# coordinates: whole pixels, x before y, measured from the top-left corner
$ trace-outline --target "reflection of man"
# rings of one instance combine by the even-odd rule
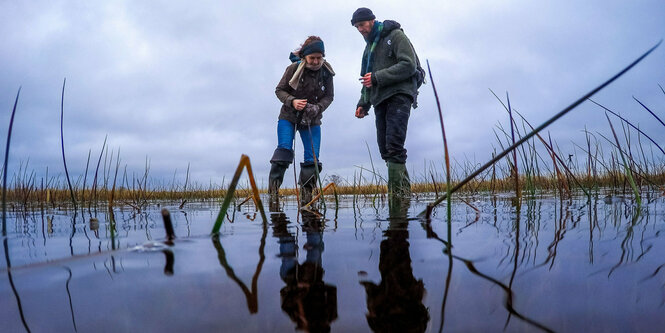
[[[284,213],[271,214],[274,236],[279,238],[281,260],[280,275],[286,286],[280,290],[282,309],[297,324],[296,328],[312,332],[329,332],[331,322],[337,318],[337,310],[336,287],[325,283],[323,279],[324,272],[321,257],[324,249],[323,236],[323,222],[313,214],[303,211],[304,232],[305,230],[307,240],[304,246],[306,253],[306,259],[301,265],[297,261],[297,246],[295,238],[288,230],[287,226],[289,222]]]
[[[374,106],[376,120],[377,140],[382,159],[386,161],[388,169],[388,189],[391,194],[406,195],[410,194],[410,182],[407,170],[405,165],[407,156],[404,146],[411,106],[415,104],[418,89],[417,68],[418,61],[414,50],[409,40],[400,27],[399,23],[391,20],[377,21],[371,10],[367,8],[359,8],[353,13],[351,24],[359,31],[366,41],[366,46],[363,54],[360,80],[363,86],[355,114],[358,119],[367,116],[370,107]]]
[[[408,222],[406,215],[409,205],[409,201],[399,198],[392,198],[390,202],[390,225],[384,234],[386,238],[380,244],[380,254],[379,269],[381,276],[381,281],[379,285],[368,281],[361,281],[366,291],[368,312],[366,316],[371,329],[377,332],[422,332],[426,330],[429,317],[427,309],[422,302],[425,292],[423,280],[416,280],[413,275],[408,240]]]

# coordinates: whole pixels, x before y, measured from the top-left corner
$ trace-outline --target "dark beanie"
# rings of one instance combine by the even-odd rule
[[[354,25],[359,22],[373,20],[376,18],[375,16],[369,8],[361,7],[356,10],[352,15],[351,24]]]
[[[321,53],[324,57],[325,55],[325,51],[324,42],[321,40],[316,40],[304,46],[303,46],[299,53],[301,57],[303,57],[313,53]]]

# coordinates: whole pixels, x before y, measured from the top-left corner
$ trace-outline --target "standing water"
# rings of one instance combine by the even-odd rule
[[[552,196],[525,198],[518,208],[508,196],[465,197],[466,202],[453,200],[451,224],[447,223],[443,204],[435,210],[430,222],[416,218],[428,201],[396,202],[342,198],[337,209],[331,201],[325,211],[299,213],[293,201],[268,214],[267,224],[251,205],[229,214],[218,236],[209,235],[220,206],[216,204],[191,204],[184,210],[168,205],[177,238],[173,243],[166,242],[160,207],[140,213],[117,209],[112,214],[62,211],[13,212],[9,217],[0,270],[0,318],[3,332],[62,332],[213,331],[286,332],[294,330],[348,332],[386,331],[439,332],[499,331],[514,332],[558,331],[563,332],[659,332],[665,325],[665,259],[660,255],[665,252],[665,198],[645,199],[639,210],[630,199],[604,197],[565,199]]]

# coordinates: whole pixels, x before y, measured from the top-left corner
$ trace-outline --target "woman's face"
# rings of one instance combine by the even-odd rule
[[[324,54],[316,52],[318,53],[312,53],[305,56],[305,59],[306,67],[311,70],[319,70],[323,63],[323,55]]]

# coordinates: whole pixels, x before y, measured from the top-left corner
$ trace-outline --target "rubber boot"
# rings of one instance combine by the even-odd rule
[[[392,162],[387,162],[388,172],[388,191],[389,195],[393,195],[403,197],[409,197],[411,193],[410,181],[407,169],[405,164]]]
[[[294,157],[293,151],[288,149],[280,148],[276,148],[270,161],[271,163],[271,167],[268,179],[268,183],[269,205],[270,211],[278,211],[279,201],[278,192],[283,180],[285,172],[288,168]]]
[[[410,197],[405,197],[393,195],[394,196],[389,196],[388,204],[389,206],[389,221],[402,221],[408,224],[408,211],[410,207]]]
[[[289,163],[281,162],[271,162],[271,167],[269,175],[269,179],[268,192],[271,196],[278,196],[278,191],[283,181],[284,175],[289,166]]]
[[[317,182],[317,172],[313,163],[309,162],[310,163],[304,162],[306,163],[301,163],[300,176],[299,175],[300,194],[300,198],[301,206],[309,203],[312,199],[312,194],[313,190],[316,186]],[[319,163],[318,173],[323,169],[320,163]]]
[[[284,175],[289,166],[289,163],[283,162],[272,162],[270,171],[268,179],[268,187],[269,201],[270,211],[275,211],[274,208],[278,207],[279,199],[278,192],[281,185],[283,181]]]

